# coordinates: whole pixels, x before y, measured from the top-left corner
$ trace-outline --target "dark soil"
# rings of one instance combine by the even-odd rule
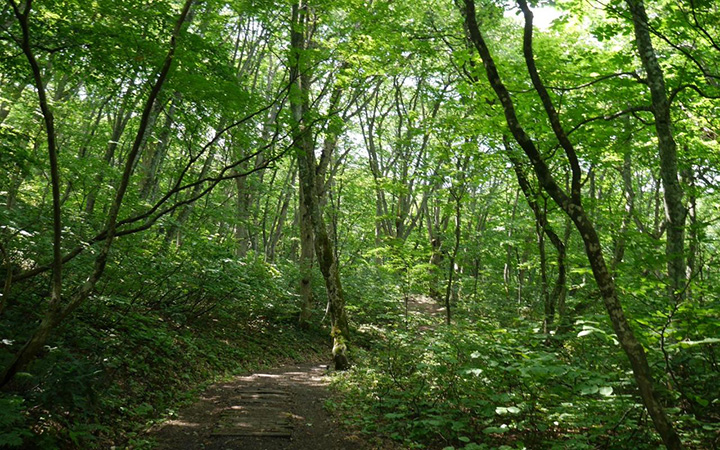
[[[329,398],[327,367],[316,363],[292,364],[250,375],[238,377],[230,381],[213,385],[204,392],[198,401],[180,412],[178,418],[168,421],[159,429],[150,433],[157,440],[159,449],[196,449],[299,450],[363,450],[380,448],[342,427],[324,408],[324,402]]]

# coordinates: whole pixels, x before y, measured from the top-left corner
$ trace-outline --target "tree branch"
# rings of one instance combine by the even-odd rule
[[[525,21],[523,41],[523,51],[526,64],[531,80],[542,102],[552,129],[558,141],[564,150],[569,162],[572,175],[571,182],[571,197],[576,204],[580,204],[582,174],[577,154],[565,131],[562,126],[559,116],[554,106],[547,90],[538,73],[534,58],[532,44],[533,22],[533,15],[526,1],[527,0],[518,0],[517,2],[524,15]]]

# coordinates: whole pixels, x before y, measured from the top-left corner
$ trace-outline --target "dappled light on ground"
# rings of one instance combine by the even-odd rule
[[[327,365],[305,364],[287,366],[246,376],[237,377],[230,381],[211,386],[196,403],[181,411],[178,419],[169,421],[161,428],[152,433],[161,449],[261,449],[265,450],[306,449],[325,449],[336,450],[365,448],[359,440],[339,427],[324,409],[324,403],[328,396]]]

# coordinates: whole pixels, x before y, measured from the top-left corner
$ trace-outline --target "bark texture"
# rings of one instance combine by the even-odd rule
[[[671,299],[676,303],[684,297],[686,278],[686,266],[684,252],[685,226],[687,211],[683,202],[683,190],[680,184],[678,174],[677,146],[673,134],[673,127],[670,109],[670,103],[667,95],[663,72],[659,64],[651,39],[648,23],[648,18],[643,0],[625,0],[632,15],[636,46],[646,74],[652,102],[652,110],[655,120],[655,130],[658,141],[658,150],[660,162],[660,174],[663,188],[665,212],[665,219],[667,226],[666,255],[669,286]]]
[[[333,243],[329,236],[320,203],[320,185],[317,175],[318,166],[315,159],[314,144],[311,126],[307,119],[309,104],[310,76],[307,70],[305,52],[307,41],[306,37],[307,5],[296,1],[292,7],[290,71],[291,84],[290,106],[293,119],[293,136],[298,164],[299,177],[303,194],[303,203],[309,214],[315,239],[314,244],[316,257],[325,282],[332,328],[333,346],[333,357],[336,370],[344,370],[350,367],[347,355],[347,342],[349,331],[339,270]]]
[[[300,242],[300,281],[299,292],[301,305],[301,309],[299,317],[299,324],[302,328],[307,326],[310,318],[313,305],[312,280],[312,267],[314,255],[314,245],[313,226],[312,221],[305,197],[308,195],[301,182],[299,190],[299,220]]]

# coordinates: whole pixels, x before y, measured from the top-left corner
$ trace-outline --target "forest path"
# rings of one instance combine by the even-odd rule
[[[408,297],[407,304],[409,313],[415,315],[428,319],[431,323],[418,326],[418,331],[425,332],[433,330],[439,325],[443,323],[445,319],[446,310],[444,306],[440,305],[436,300],[428,296],[422,295],[412,295]]]
[[[169,421],[151,435],[157,440],[159,449],[274,450],[349,450],[370,448],[359,438],[343,429],[340,425],[334,422],[324,407],[325,400],[329,397],[327,367],[313,362],[286,365],[247,376],[240,376],[228,381],[210,386],[201,396],[199,400],[181,411],[178,418]]]

